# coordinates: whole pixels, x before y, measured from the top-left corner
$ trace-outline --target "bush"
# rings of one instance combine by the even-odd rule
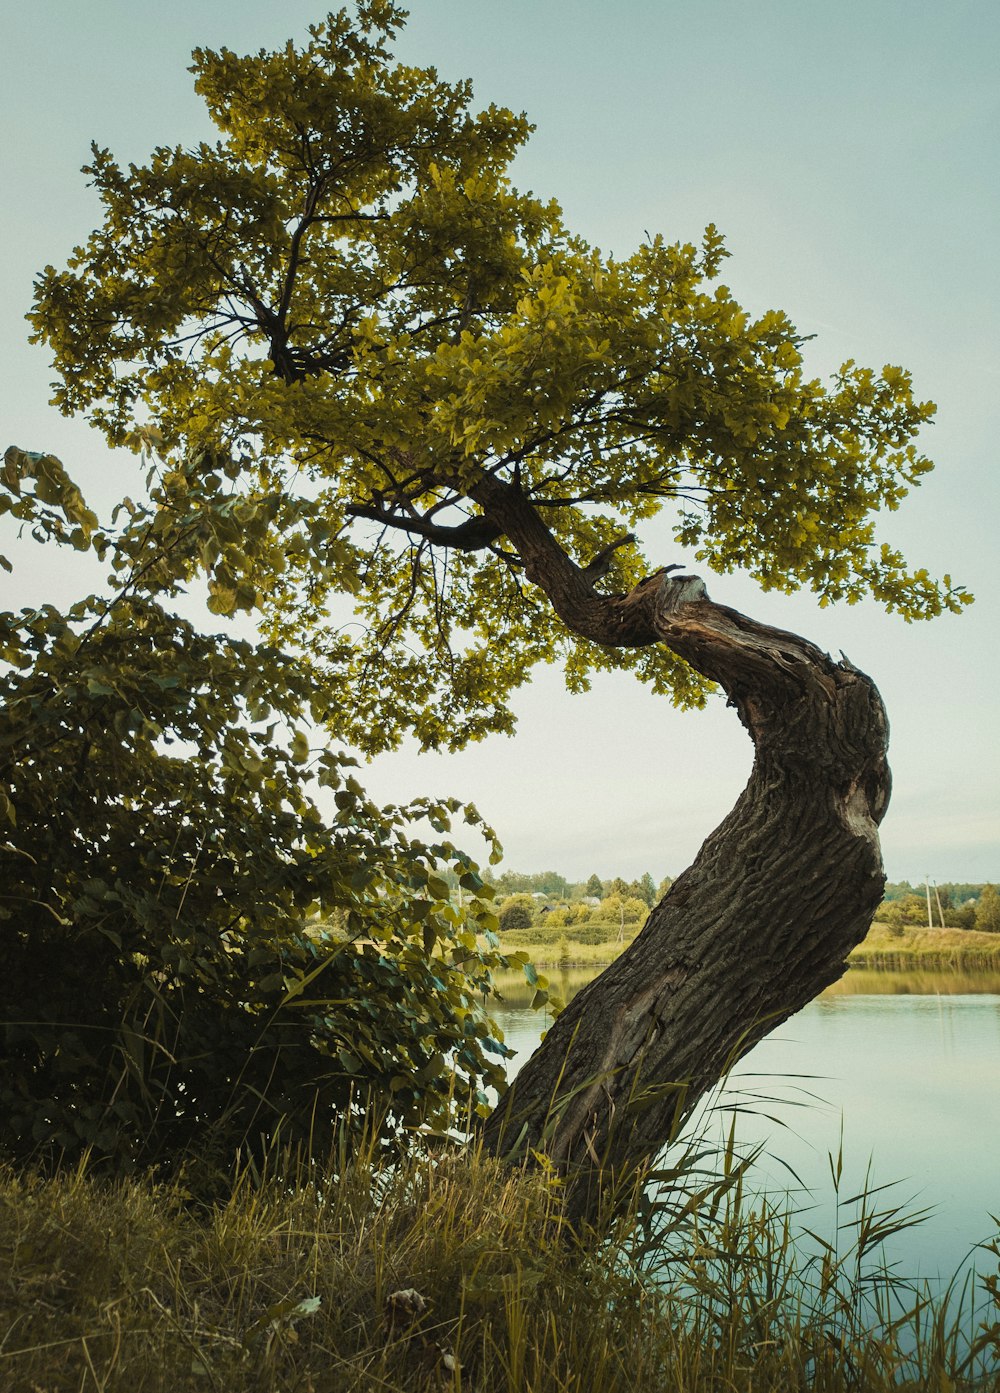
[[[0,930],[0,1148],[17,1160],[72,1161],[86,1152],[112,1172],[175,1167],[194,1151],[226,1165],[279,1133],[288,1143],[325,1149],[336,1126],[351,1131],[370,1102],[387,1137],[424,1120],[440,1127],[470,1108],[486,1109],[485,1085],[503,1086],[496,1058],[506,1053],[480,1003],[502,958],[473,932],[497,927],[475,866],[446,841],[425,845],[411,838],[411,824],[425,819],[445,834],[458,803],[424,801],[384,812],[367,800],[344,755],[312,754],[296,725],[310,709],[309,675],[273,649],[198,632],[139,589],[140,576],[152,583],[158,559],[141,550],[132,564],[122,561],[121,589],[108,600],[89,597],[62,615],[51,607],[0,614]],[[16,499],[15,515],[60,541],[58,516],[29,493],[31,478],[85,529],[90,518],[54,459],[8,450],[0,480]],[[451,863],[466,893],[466,920],[455,914],[441,869]],[[315,780],[331,789],[337,814],[324,822],[310,795]],[[341,926],[333,935],[309,929],[322,916]],[[274,738],[279,724],[293,733],[285,744]]]
[[[530,896],[520,894],[509,897],[500,907],[498,917],[500,931],[506,934],[513,930],[523,930],[531,927],[534,922],[534,904]]]

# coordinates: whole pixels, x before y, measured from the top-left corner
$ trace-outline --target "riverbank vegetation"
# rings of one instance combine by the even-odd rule
[[[1000,935],[972,930],[917,928],[876,920],[865,939],[849,954],[848,963],[857,968],[949,971],[1000,971]],[[613,962],[635,937],[641,925],[632,922],[621,936],[613,920],[593,922],[589,937],[583,939],[573,927],[551,927],[546,923],[502,935],[503,952],[525,951],[537,966],[549,968],[589,967],[597,969]]]
[[[408,1158],[388,1169],[369,1150],[335,1162],[326,1180],[317,1171],[240,1176],[226,1197],[207,1207],[194,1204],[180,1181],[158,1187],[140,1179],[101,1184],[80,1169],[53,1179],[0,1171],[0,1253],[9,1278],[0,1287],[0,1388],[14,1390],[100,1389],[104,1393],[299,1390],[303,1393],[387,1393],[430,1389],[492,1393],[688,1393],[814,1390],[997,1390],[1000,1386],[1000,1297],[994,1272],[1000,1247],[988,1244],[980,1254],[980,1278],[953,1292],[947,1309],[879,1267],[879,1242],[911,1219],[870,1195],[844,1202],[840,1233],[799,1250],[788,1214],[746,1196],[742,1166],[729,1147],[715,1176],[695,1173],[690,1155],[662,1178],[659,1202],[632,1208],[605,1232],[570,1233],[561,1217],[559,1185],[549,1173],[514,1171],[469,1149]]]
[[[657,884],[648,872],[630,883],[619,877],[604,881],[595,873],[586,881],[572,882],[554,871],[530,874],[506,870],[494,883],[500,932],[510,947],[546,947],[546,964],[565,958],[564,939],[570,944],[570,961],[607,964],[618,954],[612,946],[629,943],[642,926],[654,904],[665,895],[673,881],[668,875]],[[983,940],[983,935],[1000,934],[1000,898],[993,884],[947,884],[925,887],[919,895],[907,881],[887,884],[885,896],[875,919],[885,932],[872,934],[851,956],[880,956],[888,966],[891,960],[930,956],[942,966],[972,965],[977,959],[989,966],[1000,952],[1000,938]],[[580,957],[579,948],[595,949]],[[920,937],[920,929],[928,930],[928,938]],[[893,942],[882,943],[886,934]]]

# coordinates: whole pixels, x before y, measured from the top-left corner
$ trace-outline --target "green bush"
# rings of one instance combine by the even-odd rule
[[[498,917],[500,930],[506,934],[511,931],[522,930],[530,928],[534,922],[534,906],[530,896],[524,895],[515,895],[504,901],[500,907]]]
[[[301,723],[312,699],[308,672],[269,647],[201,634],[140,589],[140,577],[152,586],[158,561],[140,548],[110,600],[86,599],[62,615],[51,607],[0,616],[0,1148],[17,1160],[71,1161],[86,1151],[112,1171],[174,1167],[193,1151],[223,1164],[280,1136],[292,1144],[325,1149],[338,1121],[350,1130],[369,1102],[382,1119],[384,1137],[424,1121],[438,1127],[486,1103],[485,1086],[503,1087],[497,1057],[506,1053],[481,1005],[497,965],[495,921],[475,866],[446,839],[427,845],[412,839],[411,825],[425,818],[443,835],[460,806],[450,800],[382,810],[369,803],[343,755],[310,751]],[[8,451],[0,478],[0,503],[58,542],[62,513],[93,531],[79,497],[54,459]],[[441,869],[451,864],[467,896],[464,917],[455,911]],[[312,799],[316,783],[330,789],[335,815],[325,821]],[[334,917],[341,931],[318,935],[308,927],[318,917]]]

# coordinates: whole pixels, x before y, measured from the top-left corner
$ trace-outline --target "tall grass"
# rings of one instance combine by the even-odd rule
[[[11,1393],[282,1390],[308,1393],[442,1389],[505,1393],[702,1393],[803,1390],[1000,1390],[1000,1293],[994,1272],[1000,1247],[984,1250],[988,1277],[935,1304],[926,1293],[896,1280],[879,1259],[881,1240],[911,1219],[872,1192],[844,1199],[836,1232],[802,1244],[786,1209],[749,1196],[746,1167],[731,1139],[714,1161],[691,1149],[648,1181],[626,1214],[603,1232],[574,1233],[562,1219],[559,1182],[543,1168],[514,1172],[468,1147],[415,1156],[388,1168],[372,1152],[333,1164],[331,1177],[285,1164],[264,1175],[240,1174],[225,1202],[198,1206],[179,1184],[97,1183],[84,1170],[53,1180],[0,1171],[0,1388]]]

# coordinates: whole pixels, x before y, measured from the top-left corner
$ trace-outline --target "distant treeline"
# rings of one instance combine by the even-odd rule
[[[571,881],[554,870],[528,874],[508,869],[493,880],[502,931],[537,929],[560,932],[587,941],[585,930],[616,929],[621,933],[636,932],[649,910],[663,897],[673,881],[669,875],[657,883],[649,872],[630,882],[621,877],[605,879],[594,873],[585,881]],[[1000,896],[993,884],[949,882],[930,886],[930,922],[932,926],[1000,932]],[[877,919],[893,927],[928,925],[928,889],[905,881],[888,883]]]
[[[958,907],[971,900],[977,900],[985,887],[985,884],[949,882],[936,885],[931,881],[932,899],[935,888],[943,903]],[[909,896],[917,895],[926,896],[924,882],[914,885],[907,881],[901,882],[887,882],[884,893],[884,900],[888,902],[903,899]]]
[[[673,883],[669,875],[657,882],[647,870],[639,879],[629,880],[619,877],[604,879],[595,872],[586,880],[573,882],[553,870],[530,874],[508,870],[493,879],[498,897],[507,897],[518,894],[542,895],[551,900],[572,903],[587,900],[602,900],[612,895],[642,900],[650,909]]]

